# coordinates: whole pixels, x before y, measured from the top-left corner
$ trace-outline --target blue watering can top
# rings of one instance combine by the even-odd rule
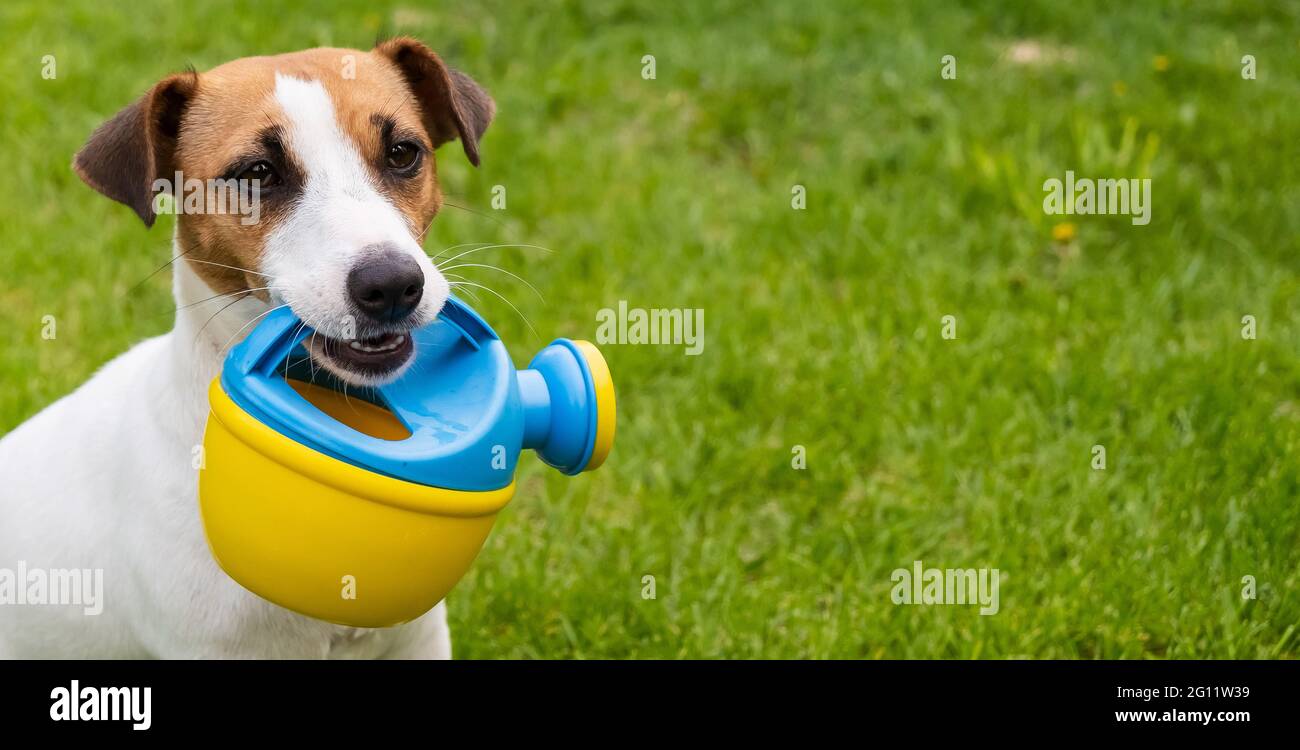
[[[293,361],[307,362],[303,341],[314,333],[287,306],[271,312],[226,358],[221,377],[222,388],[241,409],[289,439],[356,466],[410,482],[449,489],[480,491],[499,489],[512,483],[521,448],[534,448],[545,462],[567,474],[578,474],[592,462],[597,432],[597,384],[589,362],[575,342],[560,338],[540,352],[527,369],[516,371],[502,341],[482,318],[457,298],[450,297],[435,321],[411,332],[415,348],[414,361],[400,378],[385,385],[344,391],[349,397],[369,401],[390,411],[411,433],[406,439],[391,440],[364,434],[323,413],[289,384]]]

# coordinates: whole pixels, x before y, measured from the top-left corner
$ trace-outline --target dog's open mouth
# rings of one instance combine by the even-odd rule
[[[411,360],[414,352],[414,345],[410,333],[396,332],[369,338],[346,340],[318,337],[317,345],[312,347],[312,355],[344,376],[353,375],[368,379],[384,379],[395,374]]]

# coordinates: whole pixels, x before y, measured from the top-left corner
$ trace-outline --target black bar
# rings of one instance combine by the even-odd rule
[[[427,730],[431,722],[504,727],[563,721],[579,737],[589,717],[618,717],[686,728],[697,722],[738,729],[816,724],[818,731],[876,731],[883,726],[918,731],[917,737],[946,733],[1013,737],[1048,728],[1065,737],[1074,732],[1213,732],[1228,735],[1290,727],[1297,714],[1300,668],[1293,662],[1008,662],[872,662],[9,662],[0,664],[0,721],[4,727],[33,729],[50,738],[68,733],[191,734],[196,725],[220,732],[248,733],[267,725],[306,735],[334,733],[341,722],[381,723],[386,730]],[[52,691],[71,688],[74,679],[79,688],[150,687],[149,730],[132,730],[132,721],[51,720]],[[1155,712],[1151,716],[1118,721],[1116,712]],[[1202,719],[1167,712],[1208,712],[1214,716],[1207,726]]]

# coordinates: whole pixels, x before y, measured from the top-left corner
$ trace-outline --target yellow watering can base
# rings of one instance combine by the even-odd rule
[[[406,622],[424,614],[446,596],[473,563],[499,512],[513,496],[514,485],[482,492],[441,489],[409,482],[359,468],[297,443],[251,417],[230,399],[217,379],[210,386],[211,413],[204,436],[205,468],[200,471],[200,508],[211,550],[221,567],[245,588],[275,603],[321,620],[358,627],[384,627]],[[402,439],[401,426],[388,412],[370,404],[335,404],[333,391],[303,387],[300,392],[324,411],[361,432],[388,439]]]

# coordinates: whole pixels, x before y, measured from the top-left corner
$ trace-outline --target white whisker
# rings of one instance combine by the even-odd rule
[[[464,289],[460,291],[468,295],[478,304],[482,305],[482,300],[472,290]],[[456,274],[445,274],[449,279],[456,278],[465,281],[470,281],[465,277]],[[458,282],[453,282],[449,281],[449,285],[454,288],[459,285]]]
[[[529,244],[509,243],[501,244],[490,244],[460,253],[444,261],[444,263],[449,263],[457,259],[466,255],[485,250],[509,247],[538,249],[548,253],[553,253],[554,251],[548,248],[541,246]],[[460,245],[451,247],[430,258],[435,261],[443,254],[455,248],[478,243],[467,243]]]
[[[209,261],[201,260],[189,257],[185,257],[185,260],[190,262],[211,265],[265,277],[270,277],[270,275],[252,270]]]
[[[494,295],[503,301],[515,311],[525,323],[536,337],[540,339],[540,335],[529,320],[512,302],[502,295],[494,290],[486,286],[472,282],[457,282],[458,285],[465,285],[480,288]]]
[[[182,310],[219,299],[236,295],[247,295],[257,291],[270,290],[274,287],[267,286],[255,288],[238,290],[237,291],[220,294],[202,300],[177,307],[175,311]]]
[[[463,263],[438,270],[449,270],[468,267],[477,267],[491,269],[503,273],[512,277],[524,284],[536,294],[541,301],[545,302],[543,295],[529,282],[516,274],[496,266],[488,264],[474,263]]]

